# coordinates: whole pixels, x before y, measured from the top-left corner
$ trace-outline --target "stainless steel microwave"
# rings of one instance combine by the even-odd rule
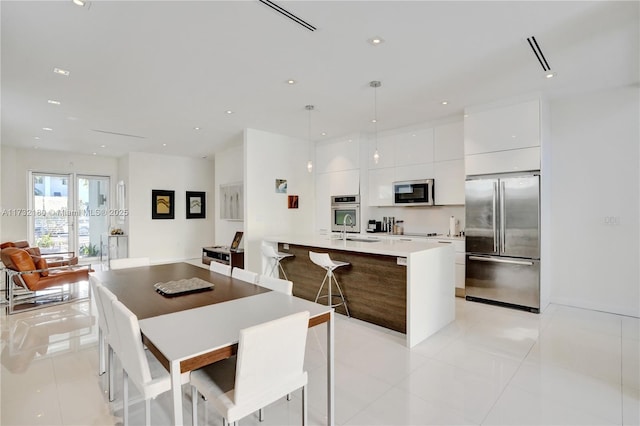
[[[434,179],[425,179],[423,180],[418,180],[398,182],[393,182],[394,205],[415,206],[430,206],[434,205]]]

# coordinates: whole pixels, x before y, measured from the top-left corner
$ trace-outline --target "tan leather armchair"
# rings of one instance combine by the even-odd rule
[[[0,243],[0,250],[7,248],[20,248],[25,250],[34,258],[34,262],[38,262],[38,258],[46,258],[48,267],[55,267],[73,265],[78,264],[78,258],[74,252],[68,252],[48,253],[42,254],[40,247],[31,247],[28,241],[24,240],[19,241]]]
[[[1,250],[0,257],[6,269],[7,275],[7,285],[9,292],[9,313],[13,313],[15,299],[14,289],[15,285],[22,287],[30,292],[36,292],[43,289],[88,280],[88,274],[91,270],[90,265],[83,266],[73,265],[54,267],[49,266],[46,259],[41,257],[36,260],[24,249],[13,247],[8,247]]]

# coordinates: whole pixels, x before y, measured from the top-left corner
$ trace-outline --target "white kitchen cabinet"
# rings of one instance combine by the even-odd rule
[[[452,240],[439,238],[428,238],[434,241],[443,244],[453,244],[455,251],[455,277],[456,295],[463,295],[465,287],[465,278],[466,274],[465,265],[465,241],[461,239]]]
[[[331,231],[331,216],[330,212],[331,204],[330,179],[331,177],[329,173],[316,174],[316,186],[315,190],[316,194],[315,198],[316,214],[316,231],[322,235]]]
[[[434,163],[430,162],[430,163],[411,165],[399,166],[395,167],[394,181],[403,181],[416,180],[429,179],[434,178]]]
[[[359,144],[357,139],[353,138],[342,138],[328,141],[318,142],[316,145],[316,151],[315,168],[317,173],[323,173],[357,169],[360,167],[359,152]]]
[[[474,112],[467,112],[464,122],[464,149],[465,155],[470,155],[538,146],[540,145],[540,103],[538,99]]]
[[[360,184],[359,180],[360,174],[359,168],[354,170],[348,170],[328,173],[329,177],[329,181],[330,195],[351,195],[360,193]]]
[[[368,159],[369,169],[377,169],[391,167],[395,166],[395,146],[396,136],[392,135],[380,136],[378,136],[377,146],[379,157],[379,161],[377,165],[374,160],[374,155],[376,147],[375,137],[372,136],[369,142]]]
[[[395,167],[390,167],[386,168],[374,169],[369,170],[369,206],[389,206],[393,205],[393,201],[392,184],[395,178]]]
[[[433,128],[429,128],[398,134],[395,138],[395,165],[399,167],[433,162],[434,158],[434,132]]]
[[[507,151],[503,151],[465,156],[465,171],[467,175],[474,175],[523,171],[540,170],[540,147],[525,148]]]
[[[433,163],[433,171],[435,196],[434,197],[436,205],[465,205],[465,162],[461,159],[447,161],[441,161]]]
[[[434,127],[434,161],[443,161],[460,159],[464,159],[464,123],[461,121]]]

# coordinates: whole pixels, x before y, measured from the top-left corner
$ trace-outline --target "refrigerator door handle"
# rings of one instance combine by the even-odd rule
[[[500,211],[500,253],[504,254],[506,250],[505,245],[506,245],[505,230],[505,202],[504,198],[505,190],[505,183],[502,181],[500,181],[500,191],[499,195]]]
[[[498,190],[497,185],[499,184],[495,181],[493,184],[493,201],[492,199],[493,207],[492,223],[493,227],[493,249],[494,253],[498,253],[498,242],[497,225],[496,221]]]
[[[472,256],[468,256],[469,260],[482,261],[487,262],[502,263],[519,265],[532,266],[534,265],[534,263],[530,261],[523,261],[517,260],[503,259],[486,257]]]

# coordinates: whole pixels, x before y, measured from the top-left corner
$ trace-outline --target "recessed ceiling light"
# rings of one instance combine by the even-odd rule
[[[384,39],[383,39],[380,37],[373,37],[371,38],[366,41],[372,45],[377,46],[383,43],[384,43]]]
[[[48,127],[43,127],[42,130],[49,131],[53,131],[53,129]]]
[[[224,112],[226,112],[226,114],[233,114],[233,111],[229,110],[228,110]]]
[[[292,85],[296,84],[296,81],[292,79],[288,79],[290,80],[287,80],[287,84]]]
[[[60,105],[61,103],[60,101],[54,100],[49,99],[48,102],[50,104],[56,105]]]
[[[464,114],[463,117],[466,118],[470,116],[468,114]]]
[[[548,73],[544,76],[548,79],[552,78],[556,76],[556,73],[550,72]]]
[[[65,76],[69,76],[70,72],[67,70],[62,69],[58,68],[54,68],[54,73]]]
[[[444,100],[442,101],[441,102],[442,105],[447,105],[448,103],[448,101],[446,100]]]
[[[106,145],[100,145],[101,148],[106,148]]]
[[[378,121],[376,119],[372,119],[371,121],[372,123],[376,123]]]
[[[200,130],[200,127],[194,127],[193,129],[197,131]]]
[[[37,136],[34,137],[35,140],[39,140],[41,138]]]
[[[326,132],[322,132],[321,135],[321,136],[325,136],[328,134]]]
[[[162,146],[165,147],[168,145],[165,143],[163,143]]]
[[[72,0],[73,3],[78,6],[83,7],[85,6],[86,2],[85,0]]]
[[[94,156],[98,154],[95,152],[93,152],[92,155],[94,155]]]

